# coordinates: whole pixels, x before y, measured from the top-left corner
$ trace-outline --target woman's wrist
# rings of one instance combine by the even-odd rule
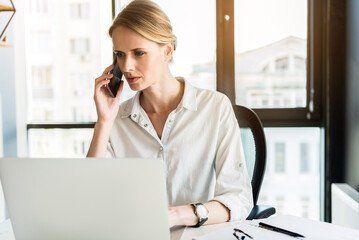
[[[184,226],[193,226],[197,224],[198,220],[197,216],[194,213],[193,206],[189,205],[185,205],[183,206],[179,206],[171,208],[175,211],[176,220],[174,221],[175,225]]]
[[[95,127],[99,128],[100,129],[102,130],[100,131],[109,131],[111,130],[113,125],[115,121],[115,118],[105,119],[98,118],[96,124],[95,122]]]
[[[107,142],[108,142],[113,123],[109,122],[97,121],[94,127],[94,131],[93,136],[87,156],[88,157],[105,157],[106,155]]]

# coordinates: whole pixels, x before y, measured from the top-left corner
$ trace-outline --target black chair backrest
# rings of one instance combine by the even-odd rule
[[[253,136],[255,148],[255,160],[251,182],[252,184],[253,197],[254,205],[256,205],[261,187],[263,179],[266,166],[266,140],[264,132],[263,126],[257,114],[252,110],[246,107],[242,106],[234,105],[233,108],[240,128],[249,128],[251,131]]]

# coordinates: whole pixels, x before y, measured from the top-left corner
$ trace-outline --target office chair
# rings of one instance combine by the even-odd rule
[[[234,105],[233,108],[239,125],[241,130],[241,134],[248,129],[250,131],[252,138],[254,142],[254,150],[253,148],[254,156],[254,160],[252,176],[251,180],[254,206],[246,220],[266,218],[276,213],[275,207],[264,205],[257,205],[258,198],[264,175],[266,163],[266,141],[263,126],[259,118],[256,113],[252,110],[246,107],[242,106]],[[247,155],[246,157],[247,165],[252,166],[248,162]],[[249,150],[244,145],[244,151]]]

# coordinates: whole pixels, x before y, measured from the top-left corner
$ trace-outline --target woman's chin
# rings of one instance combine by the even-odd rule
[[[130,89],[133,91],[139,91],[143,90],[143,87],[139,84],[129,84]]]

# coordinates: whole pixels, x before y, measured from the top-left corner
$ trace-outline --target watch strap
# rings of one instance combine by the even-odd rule
[[[202,203],[194,203],[196,204],[191,204],[194,208],[194,212],[198,219],[198,221],[196,225],[192,226],[193,227],[197,228],[204,224],[208,219],[208,217],[204,217],[204,218],[199,216],[197,212],[197,206],[202,205],[205,207]]]

